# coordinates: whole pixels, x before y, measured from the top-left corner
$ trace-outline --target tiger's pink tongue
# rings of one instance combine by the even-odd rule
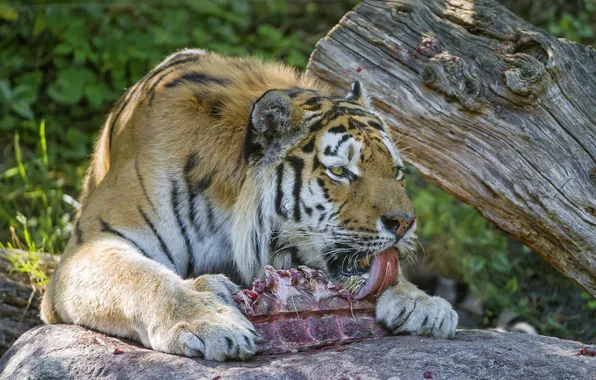
[[[392,247],[381,252],[374,256],[371,263],[369,272],[369,277],[363,286],[354,296],[355,299],[361,299],[370,294],[375,293],[378,295],[387,287],[393,285],[397,281],[399,269],[399,263],[397,250]]]

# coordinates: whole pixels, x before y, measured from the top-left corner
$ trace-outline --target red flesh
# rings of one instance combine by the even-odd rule
[[[328,345],[334,345],[371,338],[380,338],[388,333],[374,321],[375,304],[371,297],[355,300],[347,290],[327,280],[323,272],[305,267],[286,270],[276,270],[270,266],[266,266],[264,280],[254,279],[252,290],[245,289],[237,293],[234,297],[240,309],[253,323],[256,329],[264,338],[257,348],[260,353],[273,354],[296,351]],[[395,282],[396,276],[388,275],[383,284],[374,286],[376,291]],[[387,255],[385,263],[395,268]]]

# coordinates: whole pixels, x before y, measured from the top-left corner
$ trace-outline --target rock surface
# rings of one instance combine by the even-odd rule
[[[26,332],[0,360],[0,379],[160,379],[282,379],[421,379],[425,378],[442,379],[596,379],[596,357],[578,355],[579,348],[586,347],[580,343],[555,338],[522,334],[472,330],[459,331],[453,341],[410,336],[388,337],[319,350],[273,356],[257,356],[246,362],[219,363],[164,354],[146,349],[122,340],[76,326],[64,325],[45,325]]]

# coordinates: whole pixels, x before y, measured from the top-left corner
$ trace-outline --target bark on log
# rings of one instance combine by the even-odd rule
[[[360,80],[369,91],[377,108],[400,139],[399,146],[409,146],[406,160],[418,169],[426,179],[479,210],[481,214],[528,246],[594,296],[596,292],[596,54],[593,48],[558,39],[526,23],[493,0],[411,0],[377,1],[367,0],[348,13],[328,35],[319,42],[307,68],[337,91],[344,91],[353,80]]]

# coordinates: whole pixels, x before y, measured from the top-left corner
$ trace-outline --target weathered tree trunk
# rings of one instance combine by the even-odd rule
[[[308,69],[338,91],[347,89],[351,81],[360,80],[368,89],[378,109],[400,139],[400,146],[411,146],[406,159],[418,169],[425,178],[479,210],[481,214],[537,252],[545,259],[596,297],[596,53],[593,48],[558,39],[528,24],[492,0],[416,0],[368,1],[357,5],[317,46],[311,57]]]

